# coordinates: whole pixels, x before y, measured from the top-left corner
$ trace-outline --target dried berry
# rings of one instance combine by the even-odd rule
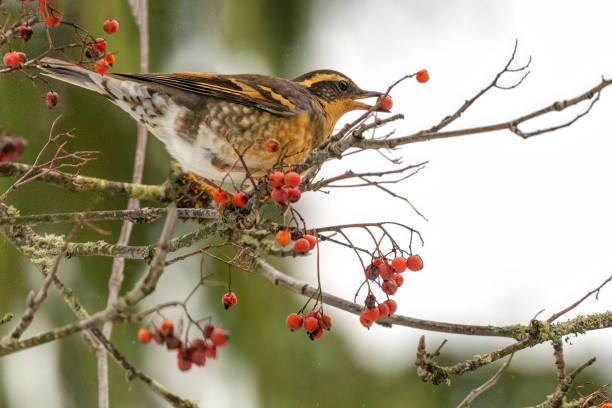
[[[56,92],[50,91],[46,94],[45,100],[46,106],[50,108],[52,108],[56,106],[58,102],[58,95]]]
[[[271,138],[266,141],[265,147],[267,152],[272,153],[278,152],[280,148],[280,143],[277,139]]]

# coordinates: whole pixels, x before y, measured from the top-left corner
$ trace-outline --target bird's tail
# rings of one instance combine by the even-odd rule
[[[102,85],[103,75],[94,72],[69,62],[57,59],[45,57],[40,60],[38,67],[45,72],[44,75],[81,87],[88,89],[101,94],[105,94],[107,93]]]

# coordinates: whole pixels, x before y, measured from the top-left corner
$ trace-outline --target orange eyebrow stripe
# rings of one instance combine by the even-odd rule
[[[293,111],[296,109],[296,105],[281,95],[275,92],[270,88],[265,86],[259,85],[258,86],[258,87],[268,92],[269,92],[273,99],[279,102],[283,105]]]
[[[331,73],[319,73],[314,76],[298,83],[302,85],[307,88],[311,86],[316,83],[324,81],[338,81],[345,80],[345,78],[337,74]]]

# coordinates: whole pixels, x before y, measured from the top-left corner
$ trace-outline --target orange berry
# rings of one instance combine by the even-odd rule
[[[324,332],[322,328],[317,328],[313,333],[312,331],[309,335],[309,338],[313,341],[320,339],[322,337],[323,333]]]
[[[402,286],[403,282],[404,284],[404,279],[402,275],[395,273],[392,278],[395,282],[397,286],[398,287]]]
[[[276,235],[276,239],[279,244],[284,246],[289,244],[291,241],[291,234],[289,231],[285,230],[280,230],[282,231],[278,231]]]
[[[317,240],[314,236],[306,234],[301,237],[309,242],[310,246],[309,250],[310,249],[311,250],[315,248],[317,244]]]
[[[269,175],[268,180],[269,184],[273,187],[280,187],[283,185],[284,175],[282,172],[278,171],[274,172],[273,172]]]
[[[401,257],[397,257],[392,260],[391,265],[398,273],[401,273],[405,271],[407,267],[407,264],[405,259]]]
[[[215,328],[212,333],[211,335],[211,339],[214,345],[217,346],[221,346],[225,344],[229,338],[229,334],[226,331]]]
[[[299,238],[301,239],[296,240],[292,249],[296,252],[306,252],[310,250],[310,242],[303,238]]]
[[[228,192],[220,188],[217,188],[213,193],[213,200],[218,203],[220,204],[224,204],[228,201],[229,197]]]
[[[418,255],[412,255],[408,257],[407,262],[407,268],[412,271],[416,272],[422,270],[424,265],[422,258]]]
[[[92,48],[98,51],[104,52],[106,50],[107,46],[107,42],[102,38],[96,38],[95,42],[92,44]]]
[[[389,295],[392,295],[396,293],[398,289],[398,286],[394,279],[390,279],[392,280],[385,280],[381,286],[381,287],[383,291],[384,292]]]
[[[111,66],[114,64],[115,60],[115,55],[110,53],[106,55],[105,59],[107,63]]]
[[[387,306],[389,310],[389,314],[393,314],[395,313],[397,309],[397,305],[395,301],[391,299],[389,299],[383,302],[383,304],[385,304]]]
[[[3,59],[3,64],[7,67],[13,68],[18,67],[25,62],[25,54],[20,52],[8,52],[4,54]]]
[[[112,20],[106,20],[103,24],[103,28],[105,32],[109,34],[113,34],[117,32],[119,27],[119,23],[115,20],[114,19]]]
[[[292,331],[298,330],[302,327],[303,319],[301,315],[294,313],[292,313],[287,316],[286,320],[286,324],[288,328]]]
[[[378,307],[379,313],[379,317],[385,317],[389,315],[389,308],[385,303],[381,303]]]
[[[160,326],[159,330],[162,335],[165,336],[171,336],[173,331],[174,325],[172,321],[168,320],[164,320]]]
[[[393,103],[392,99],[390,95],[380,95],[377,100],[376,105],[379,106],[378,110],[381,111],[389,112],[393,105]]]
[[[109,68],[109,65],[105,58],[100,58],[102,59],[97,60],[94,67],[96,73],[100,74],[102,75],[107,73]]]
[[[612,408],[612,403],[604,403],[599,407],[602,408]]]
[[[378,258],[373,260],[372,264],[377,267],[381,265],[384,262],[380,259]]]
[[[60,23],[60,19],[59,17],[47,16],[49,17],[45,17],[44,20],[45,25],[50,26],[58,26]]]
[[[311,333],[315,331],[315,330],[319,328],[319,323],[317,318],[313,316],[308,316],[304,321],[304,328],[307,332]]]
[[[148,329],[142,328],[138,330],[138,340],[143,343],[149,343],[152,337],[152,336],[151,332]]]
[[[420,83],[424,83],[428,81],[430,77],[426,69],[425,69],[418,71],[416,74],[416,80]]]
[[[330,330],[332,326],[332,321],[330,316],[325,314],[324,314],[320,317],[319,321],[319,325],[322,329],[326,330]]]
[[[272,190],[271,194],[271,198],[274,202],[279,203],[286,203],[288,200],[288,193],[284,188],[280,187],[277,187]]]
[[[378,266],[378,271],[380,275],[383,280],[388,280],[392,278],[393,274],[394,273],[392,268],[387,264],[383,263]]]
[[[237,299],[236,295],[232,292],[227,292],[229,293],[224,294],[222,298],[222,302],[226,310],[233,306],[237,303]]]
[[[242,192],[238,192],[233,195],[233,202],[236,207],[241,207],[245,206],[247,201],[246,197],[246,193]]]
[[[287,186],[295,187],[299,186],[301,179],[300,175],[298,173],[294,172],[290,172],[285,175],[284,180],[284,184]]]
[[[374,320],[370,319],[370,317],[366,315],[365,311],[364,313],[360,315],[360,322],[364,327],[368,328],[372,326],[374,322]]]
[[[379,311],[377,307],[373,307],[371,308],[367,308],[362,315],[364,316],[368,319],[374,321],[379,317]]]
[[[287,191],[287,198],[289,202],[293,203],[299,201],[301,197],[301,194],[299,190],[295,188],[289,188],[285,191]]]
[[[273,138],[271,138],[266,141],[265,147],[267,152],[272,153],[278,152],[280,148],[280,142]]]

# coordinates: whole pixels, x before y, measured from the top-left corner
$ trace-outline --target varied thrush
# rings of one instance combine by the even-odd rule
[[[229,172],[233,177],[244,178],[245,165],[254,176],[263,175],[276,164],[283,154],[283,164],[289,165],[301,163],[311,151],[328,139],[341,116],[350,111],[371,109],[371,106],[356,100],[383,95],[379,92],[361,90],[347,75],[331,70],[311,71],[292,80],[253,74],[229,75],[186,72],[182,73],[122,74],[117,73],[101,75],[69,62],[44,57],[39,66],[49,76],[100,93],[146,126],[151,133],[164,143],[171,156],[179,162],[182,169],[212,180],[219,180]],[[265,145],[270,138],[280,141],[280,149],[275,153],[267,152]]]

